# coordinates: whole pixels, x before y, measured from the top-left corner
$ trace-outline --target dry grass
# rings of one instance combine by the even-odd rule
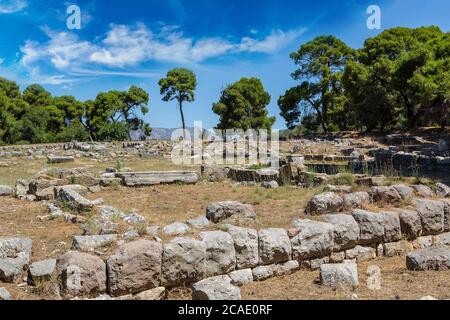
[[[288,187],[276,189],[266,189],[255,186],[237,186],[228,182],[214,183],[201,182],[195,185],[163,185],[151,187],[106,189],[89,197],[93,198],[103,198],[107,204],[117,207],[126,212],[135,210],[144,216],[149,225],[166,225],[178,221],[182,222],[205,214],[207,205],[212,202],[230,200],[252,204],[257,215],[257,228],[272,227],[290,227],[292,220],[303,216],[303,208],[311,196],[319,192],[319,189],[299,189]]]
[[[405,266],[405,257],[395,257],[393,258],[380,258],[371,261],[358,264],[358,269],[360,285],[356,290],[344,289],[338,289],[336,290],[319,285],[317,281],[319,277],[319,271],[310,271],[302,270],[294,274],[277,278],[272,278],[263,282],[257,282],[246,285],[241,288],[242,299],[247,300],[270,300],[334,300],[351,299],[352,295],[356,294],[360,300],[406,300],[419,299],[424,296],[429,295],[433,296],[439,299],[446,299],[450,298],[450,270],[437,272],[432,271],[426,272],[416,272],[408,271]],[[369,265],[376,265],[381,268],[382,276],[381,290],[369,290],[366,286],[366,271]]]
[[[0,233],[1,237],[30,237],[33,241],[32,261],[36,261],[56,257],[65,252],[72,245],[73,236],[80,233],[80,228],[75,225],[65,223],[62,219],[40,222],[37,217],[46,213],[46,208],[37,203],[22,201],[9,197],[0,198]]]
[[[48,168],[70,168],[85,167],[95,174],[102,172],[108,167],[117,167],[117,161],[115,160],[101,162],[95,159],[87,158],[80,158],[75,160],[74,162],[61,164],[47,164],[46,159],[26,160],[22,158],[20,159],[11,159],[10,162],[20,162],[20,166],[0,167],[0,185],[7,185],[14,186],[17,179],[28,179],[41,170]],[[199,166],[179,166],[175,165],[169,160],[161,157],[146,159],[135,157],[128,157],[119,159],[121,166],[125,168],[129,168],[134,171],[146,171],[169,170],[182,170],[199,171]]]

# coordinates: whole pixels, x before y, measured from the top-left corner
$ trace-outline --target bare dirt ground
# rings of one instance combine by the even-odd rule
[[[272,278],[263,282],[256,282],[246,285],[241,288],[242,299],[248,300],[334,300],[351,299],[353,294],[356,294],[359,300],[414,300],[429,295],[439,299],[450,299],[450,271],[440,271],[414,272],[406,270],[405,257],[395,257],[393,258],[380,258],[368,262],[358,263],[358,271],[360,284],[358,289],[354,290],[332,289],[319,285],[316,281],[319,277],[319,270],[315,271],[310,271],[302,270],[294,274],[277,278]],[[366,285],[366,274],[367,268],[372,265],[376,265],[381,269],[382,275],[381,290],[369,290]]]

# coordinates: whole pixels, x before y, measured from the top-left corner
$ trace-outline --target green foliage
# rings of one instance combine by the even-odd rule
[[[338,118],[343,130],[347,125],[345,110],[347,100],[344,94],[341,79],[345,64],[354,54],[353,50],[340,40],[333,36],[320,36],[302,45],[298,51],[292,53],[290,57],[299,68],[292,73],[293,80],[301,81],[299,85],[288,90],[278,101],[281,111],[281,115],[286,121],[288,127],[292,128],[299,124],[301,120],[301,116],[307,116],[313,114],[316,116],[324,132],[329,132],[328,126],[334,118]]]
[[[271,98],[268,92],[266,92],[260,80],[256,78],[241,78],[240,80],[226,87],[222,92],[219,102],[214,103],[212,108],[213,112],[219,115],[220,121],[216,128],[224,130],[236,128],[244,130],[251,129],[270,129],[275,121],[275,117],[268,117],[268,113],[267,106],[270,102]]]
[[[167,73],[166,78],[160,79],[159,84],[160,88],[160,92],[162,96],[163,101],[167,102],[169,101],[176,100],[178,104],[182,121],[182,127],[184,131],[186,129],[185,124],[183,109],[183,102],[193,102],[195,99],[195,93],[197,82],[195,74],[190,70],[182,68],[177,68],[171,70]]]
[[[323,132],[352,129],[371,131],[388,131],[394,129],[409,129],[417,126],[438,125],[448,125],[450,118],[450,33],[444,33],[436,26],[413,29],[400,27],[386,30],[375,37],[366,40],[363,47],[356,51],[349,48],[341,41],[331,36],[321,36],[301,46],[297,52],[292,53],[291,57],[299,67],[292,75],[294,79],[301,81],[299,85],[286,91],[278,100],[281,114],[290,129],[300,126],[310,130],[317,130],[314,119],[320,122]]]
[[[112,91],[100,93],[94,101],[81,102],[71,96],[54,97],[40,85],[34,84],[29,86],[21,93],[18,84],[0,77],[0,144],[33,143],[43,143],[74,140],[85,141],[89,139],[104,140],[123,140],[129,138],[130,129],[142,129],[145,134],[150,134],[151,130],[150,126],[139,117],[138,110],[143,116],[149,111],[147,106],[149,99],[148,94],[141,88],[133,86],[127,91]]]
[[[356,61],[351,61],[347,63],[343,79],[344,84],[351,109],[350,113],[353,114],[355,127],[368,130],[389,130],[393,128],[413,128],[417,126],[438,124],[445,125],[448,121],[450,90],[450,39],[448,33],[443,33],[438,27],[422,27],[417,29],[403,28],[395,28],[384,31],[375,37],[367,40],[364,45],[358,52]]]

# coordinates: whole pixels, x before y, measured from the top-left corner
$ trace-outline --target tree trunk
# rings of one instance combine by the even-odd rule
[[[185,130],[186,130],[185,126],[185,122],[184,115],[182,107],[182,101],[183,100],[179,99],[179,106],[181,117],[182,122],[183,134],[184,139],[186,139],[186,135]]]

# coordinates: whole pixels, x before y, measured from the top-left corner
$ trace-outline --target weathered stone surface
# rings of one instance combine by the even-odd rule
[[[419,237],[412,242],[414,248],[417,249],[423,249],[432,247],[434,245],[433,236],[421,236],[423,237]]]
[[[435,186],[435,191],[437,196],[440,197],[444,198],[450,196],[450,187],[442,183],[436,183]]]
[[[188,225],[194,228],[201,229],[205,228],[206,227],[210,224],[209,220],[204,216],[199,216],[199,217],[191,219],[186,222],[187,224]]]
[[[428,200],[415,200],[414,203],[417,211],[421,218],[422,224],[422,235],[433,235],[441,233],[444,231],[444,203],[440,201]]]
[[[359,178],[355,180],[355,183],[358,185],[363,186],[367,186],[371,187],[376,186],[382,186],[385,176],[375,176],[373,177],[369,177]]]
[[[256,281],[263,281],[273,277],[276,267],[275,265],[267,265],[263,266],[259,266],[253,269],[252,268],[253,280]]]
[[[14,191],[13,188],[9,187],[10,186],[0,185],[0,196],[9,196],[13,195]]]
[[[440,241],[442,244],[443,245],[450,245],[450,232],[448,232],[446,233],[441,234],[437,237],[439,237]]]
[[[351,215],[341,214],[330,214],[324,216],[325,222],[332,224],[334,227],[334,246],[333,250],[337,252],[343,250],[349,249],[355,247],[357,243],[360,232],[359,226],[355,219]]]
[[[4,288],[0,288],[0,301],[5,300],[3,301],[10,300],[11,300],[11,294]]]
[[[306,260],[301,262],[301,267],[306,269],[313,270],[318,270],[322,264],[326,264],[330,263],[330,259],[328,256],[324,256],[326,257],[317,258]]]
[[[103,235],[81,236],[75,236],[73,241],[73,245],[74,249],[80,250],[83,251],[93,251],[94,249],[110,245],[116,241],[117,240],[117,236],[112,234],[108,235]]]
[[[229,178],[235,181],[242,182],[246,182],[251,181],[255,182],[256,180],[256,170],[240,168],[230,168],[228,174]]]
[[[442,201],[444,205],[444,231],[450,231],[450,200],[448,199],[446,199]]]
[[[202,241],[186,238],[177,238],[168,243],[163,245],[162,272],[162,285],[166,286],[177,285],[198,281],[204,277],[205,273],[206,247],[205,243]]]
[[[364,207],[362,206],[369,204],[370,202],[370,197],[368,193],[366,192],[354,192],[356,193],[351,193],[343,195],[343,205],[345,210],[360,209]]]
[[[331,192],[327,192],[325,193],[319,194],[311,198],[308,203],[305,212],[310,215],[316,215],[341,211],[343,207],[343,198],[335,193]]]
[[[356,263],[341,263],[339,264],[322,264],[320,267],[320,278],[323,285],[335,288],[342,287],[347,287],[356,288],[359,284],[358,276],[358,272]]]
[[[294,227],[299,230],[299,234],[291,239],[293,259],[302,260],[310,258],[321,257],[325,255],[329,255],[332,251],[334,247],[334,226],[329,223],[319,222],[306,219],[301,219],[294,222]]]
[[[258,243],[258,234],[257,230],[239,227],[229,225],[227,231],[232,237],[234,242],[234,246],[236,253],[236,265],[238,269],[252,268],[258,265],[259,260]]]
[[[261,184],[261,186],[267,189],[275,189],[279,187],[279,185],[277,181],[263,181]]]
[[[205,271],[207,275],[213,276],[228,273],[232,271],[236,268],[236,253],[232,236],[228,233],[221,231],[210,231],[206,232],[201,232],[200,236],[206,247]]]
[[[413,250],[413,245],[407,241],[405,240],[404,240],[396,242],[386,243],[383,245],[384,251],[384,255],[388,257],[398,256],[402,256]]]
[[[158,242],[146,240],[140,240],[128,243],[121,246],[116,253],[107,260],[108,286],[109,293],[113,296],[118,296],[126,294],[135,293],[158,287],[160,284],[161,269],[162,253],[162,245]]]
[[[218,166],[204,164],[204,165],[201,166],[201,174],[203,178],[210,182],[220,182],[226,180],[228,176],[229,170],[229,168],[222,167]]]
[[[0,238],[0,259],[7,258],[14,258],[18,257],[22,253],[31,254],[32,246],[32,240],[29,238]]]
[[[159,287],[152,289],[141,292],[133,296],[134,301],[135,300],[150,301],[161,300],[165,298],[167,294],[166,289],[163,287]]]
[[[57,259],[56,266],[56,271],[60,282],[61,292],[64,297],[86,296],[92,296],[96,294],[100,294],[106,292],[106,264],[99,258],[90,254],[73,251],[70,251]]]
[[[43,189],[36,192],[35,196],[37,201],[51,200],[55,200],[54,187],[49,187],[44,189]]]
[[[16,182],[14,190],[14,196],[20,199],[27,196],[29,190],[30,180],[18,179]]]
[[[371,247],[365,247],[357,245],[354,249],[346,250],[346,259],[350,260],[355,259],[359,262],[363,262],[371,260],[376,258],[376,249]]]
[[[61,187],[58,192],[57,195],[57,200],[68,203],[72,209],[80,211],[83,211],[90,210],[93,206],[92,202],[87,199],[77,192],[71,187]]]
[[[378,186],[376,187],[372,187],[369,192],[370,195],[373,201],[377,202],[396,203],[402,200],[402,198],[397,189],[392,186]]]
[[[402,239],[401,228],[400,220],[399,215],[397,212],[383,212],[384,237],[383,240],[385,242],[393,242],[398,241]]]
[[[63,179],[59,179],[53,178],[46,176],[45,178],[33,179],[29,182],[29,186],[28,193],[34,195],[45,189],[58,187],[62,186],[66,183]]]
[[[412,185],[412,187],[417,195],[423,197],[432,197],[433,195],[433,191],[428,186],[422,185]]]
[[[291,260],[280,264],[276,264],[274,274],[276,276],[280,276],[292,274],[300,269],[300,266],[299,261],[295,260]]]
[[[348,185],[333,185],[329,184],[325,187],[325,191],[329,192],[342,193],[348,194],[351,193],[352,187]],[[345,207],[345,196],[344,198],[344,209]]]
[[[74,162],[75,160],[75,158],[71,156],[48,156],[47,158],[47,162],[50,164],[66,163],[70,162]]]
[[[342,252],[332,252],[330,255],[330,263],[340,263],[344,261],[346,257],[345,255],[345,251],[340,251]]]
[[[360,234],[358,240],[358,244],[369,244],[379,242],[383,240],[384,236],[384,224],[383,226],[384,219],[384,215],[380,213],[376,213],[364,210],[357,209],[352,212],[352,215],[358,224],[360,228]]]
[[[267,228],[269,229],[260,230],[258,233],[259,245],[259,258],[260,264],[266,265],[271,264],[287,261],[291,259],[292,250],[289,238],[287,234],[286,230],[277,228]]]
[[[399,184],[397,185],[393,185],[392,187],[397,190],[397,191],[403,200],[405,200],[413,198],[414,194],[414,189],[404,184]]]
[[[240,290],[238,287],[231,284],[231,279],[227,276],[216,276],[218,277],[208,278],[198,282],[193,285],[192,298],[194,300],[227,300],[225,301],[234,300],[240,300],[241,298]]]
[[[256,182],[262,182],[267,181],[265,182],[274,181],[278,181],[279,177],[279,170],[274,168],[264,168],[256,170]]]
[[[248,268],[248,269],[237,270],[233,271],[227,275],[230,277],[232,285],[241,286],[245,284],[253,282],[253,276],[252,269]]]
[[[50,281],[53,276],[55,271],[56,265],[56,259],[47,259],[49,260],[45,260],[32,263],[28,271],[28,282],[32,284],[41,283],[39,282],[46,281]]]
[[[165,226],[162,230],[163,233],[168,236],[176,236],[183,235],[188,232],[190,231],[190,227],[187,224],[179,222],[176,222],[169,225]]]
[[[116,173],[115,176],[122,179],[123,184],[129,187],[140,186],[152,185],[165,184],[177,183],[194,184],[198,181],[199,177],[197,172],[177,171],[153,171],[149,172],[124,172]]]
[[[415,251],[407,255],[406,260],[406,265],[408,270],[419,271],[432,270],[437,271],[450,269],[450,247],[433,247],[431,248],[423,249]]]
[[[4,238],[0,240],[0,281],[8,282],[9,283],[13,283],[19,280],[23,272],[27,267],[30,261],[30,257],[31,253],[32,243],[31,239],[27,238]]]
[[[253,210],[252,206],[234,201],[226,201],[222,202],[218,202],[209,204],[206,210],[206,216],[211,222],[215,223],[224,222],[229,223],[235,225],[240,225],[245,226],[250,224],[256,219],[256,215]]]
[[[414,211],[402,209],[399,213],[401,227],[402,236],[408,240],[414,240],[422,234],[422,225],[420,216],[417,211]]]

